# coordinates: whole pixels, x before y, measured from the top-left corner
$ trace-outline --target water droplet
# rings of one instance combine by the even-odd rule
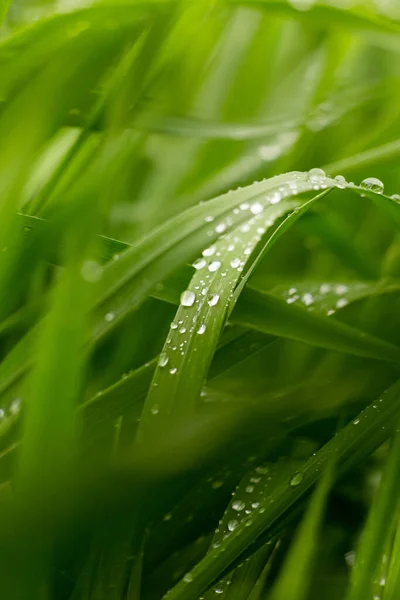
[[[235,250],[235,245],[233,244],[229,244],[227,248],[227,252],[228,251],[230,252]]]
[[[113,321],[115,317],[115,314],[111,312],[108,312],[107,314],[106,312],[105,319],[108,323],[109,322]]]
[[[310,306],[313,302],[314,299],[313,298],[312,294],[309,293],[305,293],[302,297],[302,301],[306,306]]]
[[[223,594],[224,590],[222,586],[220,585],[219,585],[214,588],[214,592],[217,594]]]
[[[221,262],[219,261],[212,261],[209,266],[208,269],[210,272],[215,272],[220,268],[221,264]]]
[[[244,502],[240,500],[237,500],[233,502],[232,507],[234,510],[238,511],[238,512],[243,510],[245,508],[245,504]]]
[[[212,294],[208,300],[208,305],[211,306],[216,306],[219,301],[219,295],[217,294]]]
[[[206,329],[206,325],[205,324],[201,324],[197,331],[197,334],[201,335],[205,333]]]
[[[159,406],[158,404],[154,404],[151,409],[151,413],[154,415],[157,415],[159,412]]]
[[[248,493],[253,493],[254,491],[254,486],[250,485],[248,485],[245,490],[247,494]]]
[[[232,532],[238,527],[239,523],[237,520],[232,520],[228,522],[228,530]]]
[[[178,325],[174,322],[172,322],[170,326],[171,329],[173,330],[177,329]]]
[[[298,485],[302,482],[303,478],[303,477],[302,473],[298,472],[294,473],[296,474],[293,474],[290,480],[290,484],[293,488],[294,487]]]
[[[343,284],[340,284],[335,287],[336,294],[342,295],[348,292],[348,288],[347,286]]]
[[[269,470],[268,466],[266,466],[258,465],[255,470],[256,472],[257,473],[263,475],[267,474]]]
[[[270,198],[270,203],[274,205],[275,204],[279,203],[281,199],[279,192],[274,192]]]
[[[314,169],[310,169],[308,173],[310,181],[314,183],[319,183],[324,180],[326,179],[326,175],[324,171],[322,169],[318,168],[312,168]]]
[[[194,304],[196,297],[194,292],[190,290],[186,290],[181,294],[180,301],[180,305],[186,307],[190,307]]]
[[[390,198],[396,202],[400,203],[400,194],[393,194]]]
[[[95,261],[91,260],[88,260],[83,263],[81,270],[82,277],[88,282],[93,283],[100,280],[103,272],[101,265]]]
[[[199,270],[205,267],[207,263],[207,261],[203,258],[199,258],[193,263],[193,267],[197,270]]]
[[[336,304],[336,308],[338,309],[342,308],[348,304],[348,300],[344,298],[340,298],[337,302]]]
[[[172,375],[176,374],[177,372],[177,368],[175,367],[171,369],[170,369],[169,373]]]
[[[206,257],[210,257],[211,256],[215,253],[216,249],[216,247],[215,246],[211,246],[202,251],[202,255]]]
[[[346,564],[350,567],[354,566],[355,562],[355,551],[353,550],[354,551],[350,551],[345,554],[345,558]]]
[[[331,285],[326,283],[320,286],[320,293],[322,294],[326,294],[330,292],[331,290]]]
[[[9,410],[10,414],[15,415],[16,415],[20,412],[21,406],[21,398],[15,398],[12,402],[9,408]]]
[[[374,177],[364,179],[361,183],[361,187],[367,190],[368,190],[379,193],[379,194],[383,193],[384,189],[384,185],[382,181]]]
[[[252,248],[250,247],[248,247],[244,249],[244,255],[250,255],[252,251]]]
[[[189,572],[184,575],[183,580],[185,583],[189,583],[193,581],[193,577],[191,573]]]
[[[168,513],[164,515],[163,519],[164,521],[168,521],[172,519],[172,514],[170,513]]]
[[[211,216],[206,216],[205,219],[206,222],[212,222],[214,219],[214,217],[210,215]]]
[[[251,214],[257,215],[262,213],[264,209],[263,205],[259,202],[255,202],[251,205],[250,210],[253,213]]]
[[[251,503],[253,504],[251,505],[253,509],[254,509],[258,508],[260,503],[258,502],[253,502],[255,503]]]
[[[337,185],[338,188],[343,189],[345,188],[347,182],[345,178],[341,175],[337,175],[334,179],[336,181]]]
[[[215,229],[216,233],[223,233],[226,229],[226,225],[223,223],[221,223],[217,225]]]
[[[239,207],[239,208],[241,208],[239,209],[244,211],[249,209],[249,204],[247,203],[241,203]]]
[[[354,424],[356,425],[360,423],[360,418],[356,417],[358,418],[356,418],[353,420],[353,424]]]
[[[164,367],[168,364],[169,358],[167,354],[165,353],[161,353],[159,359],[158,364],[160,367]]]

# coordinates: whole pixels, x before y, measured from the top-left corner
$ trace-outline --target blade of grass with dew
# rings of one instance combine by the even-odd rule
[[[107,335],[129,314],[138,307],[157,282],[164,279],[180,265],[188,261],[207,244],[211,244],[222,235],[211,221],[218,219],[226,219],[226,232],[248,219],[245,211],[239,209],[240,204],[244,205],[289,182],[299,191],[307,192],[313,187],[306,174],[293,174],[276,177],[227,194],[188,210],[161,227],[125,252],[115,260],[105,266],[102,278],[103,291],[95,303],[93,320],[94,324],[89,343],[94,344]],[[31,352],[23,347],[30,343],[22,340],[0,366],[0,390],[6,389],[15,378],[29,368],[29,364],[21,365],[20,355],[32,356]],[[33,329],[28,335],[28,339],[33,338],[35,334]]]
[[[290,597],[294,600],[305,600],[309,590],[312,568],[317,553],[319,532],[321,528],[328,495],[333,485],[333,474],[334,464],[330,463],[327,467],[311,497],[310,503],[302,520],[274,586],[270,595],[271,600],[285,600]]]
[[[154,423],[155,407],[159,407],[165,418],[176,411],[192,411],[197,400],[222,328],[226,319],[227,304],[243,267],[268,224],[273,224],[277,218],[293,208],[293,204],[283,201],[277,206],[267,204],[270,200],[267,194],[266,199],[267,208],[260,202],[252,204],[257,210],[257,214],[244,225],[228,234],[222,239],[203,251],[203,256],[194,263],[196,270],[188,289],[182,293],[180,306],[171,327],[169,336],[160,356],[159,366],[156,371],[154,381],[144,408],[139,433]],[[220,226],[225,229],[226,225],[222,222]],[[168,397],[168,407],[164,403]],[[247,205],[245,210],[249,210],[251,206]]]
[[[218,548],[222,541],[231,535],[245,518],[249,524],[252,515],[257,509],[265,493],[276,485],[276,481],[288,478],[299,464],[290,458],[286,460],[279,460],[274,463],[263,462],[246,473],[232,495],[232,499],[216,529],[210,548]],[[266,563],[274,549],[274,544],[269,542],[220,581],[210,590],[204,596],[208,600],[221,590],[229,599],[248,597],[254,585],[260,576]]]
[[[212,550],[192,571],[192,582],[180,581],[168,594],[169,600],[192,598],[196,594],[200,595],[229,570],[261,535],[266,542],[268,532],[273,526],[275,532],[281,518],[296,507],[297,503],[308,494],[312,486],[318,481],[332,457],[332,453],[337,454],[338,466],[338,473],[342,473],[357,464],[383,443],[392,433],[393,419],[397,419],[400,408],[399,399],[400,385],[398,381],[374,403],[361,412],[359,416],[341,430],[317,452],[303,464],[302,468],[274,490],[270,490],[269,496],[261,502],[257,513],[252,515],[251,523],[242,522],[228,540],[224,540],[218,548]]]
[[[382,554],[382,549],[388,540],[388,536],[392,533],[393,520],[391,516],[395,513],[398,506],[399,486],[399,480],[398,475],[400,467],[400,438],[398,426],[399,421],[397,417],[396,421],[397,427],[380,486],[375,500],[372,505],[356,554],[356,562],[352,572],[352,576],[348,596],[349,600],[360,600],[367,597],[377,575],[377,567]]]

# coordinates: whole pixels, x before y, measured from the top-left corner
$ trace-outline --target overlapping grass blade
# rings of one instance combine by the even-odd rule
[[[356,563],[353,569],[350,588],[348,596],[349,600],[358,600],[367,596],[369,591],[373,586],[375,579],[380,575],[378,570],[384,549],[390,541],[389,537],[393,532],[394,520],[390,517],[397,512],[398,507],[399,485],[398,475],[400,466],[400,438],[398,429],[396,429],[380,487],[369,514],[356,555]]]
[[[281,518],[296,507],[297,503],[307,495],[312,487],[319,479],[332,459],[332,455],[337,457],[339,474],[356,465],[382,444],[392,432],[393,419],[397,418],[400,408],[399,401],[400,385],[398,381],[380,398],[374,403],[366,408],[356,419],[341,430],[317,452],[305,462],[299,471],[293,473],[291,477],[269,493],[260,504],[257,513],[252,515],[251,522],[243,521],[228,539],[223,541],[219,547],[212,550],[192,571],[192,579],[189,583],[181,580],[168,595],[169,600],[192,598],[194,594],[201,594],[223,575],[230,570],[245,552],[257,545],[256,539],[268,540],[268,531],[277,526]]]

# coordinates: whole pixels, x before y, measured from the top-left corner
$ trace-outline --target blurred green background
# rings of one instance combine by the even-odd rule
[[[0,554],[0,595],[8,600],[156,600],[168,593],[171,600],[210,599],[221,594],[231,600],[393,600],[400,595],[398,380],[400,373],[400,166],[400,5],[397,0],[149,0],[59,1],[0,0]]]

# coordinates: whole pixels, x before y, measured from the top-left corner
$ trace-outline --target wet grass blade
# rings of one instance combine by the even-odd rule
[[[231,566],[262,536],[263,540],[268,539],[268,532],[278,525],[280,519],[296,507],[297,503],[307,495],[312,487],[319,479],[332,459],[332,455],[337,456],[339,474],[356,465],[383,443],[391,433],[393,421],[398,416],[400,408],[399,400],[400,383],[398,382],[374,403],[369,406],[352,422],[342,429],[316,453],[304,463],[301,468],[269,494],[260,504],[256,514],[253,514],[250,523],[243,521],[228,539],[223,541],[219,547],[212,550],[191,572],[192,578],[191,582],[180,581],[168,595],[169,600],[188,599],[203,592],[222,576],[229,571]]]
[[[305,514],[300,524],[274,587],[270,595],[270,600],[284,600],[290,597],[294,600],[304,600],[308,594],[313,566],[319,546],[318,539],[323,519],[326,502],[333,483],[333,463],[327,467],[312,496]]]
[[[389,455],[378,492],[369,514],[356,555],[356,562],[352,572],[352,577],[348,596],[348,600],[360,600],[367,597],[369,591],[373,586],[375,578],[380,575],[378,569],[384,548],[389,541],[389,537],[392,532],[394,522],[391,515],[398,513],[399,481],[398,475],[400,467],[400,439],[399,430],[396,429]],[[394,422],[399,424],[398,419]]]

